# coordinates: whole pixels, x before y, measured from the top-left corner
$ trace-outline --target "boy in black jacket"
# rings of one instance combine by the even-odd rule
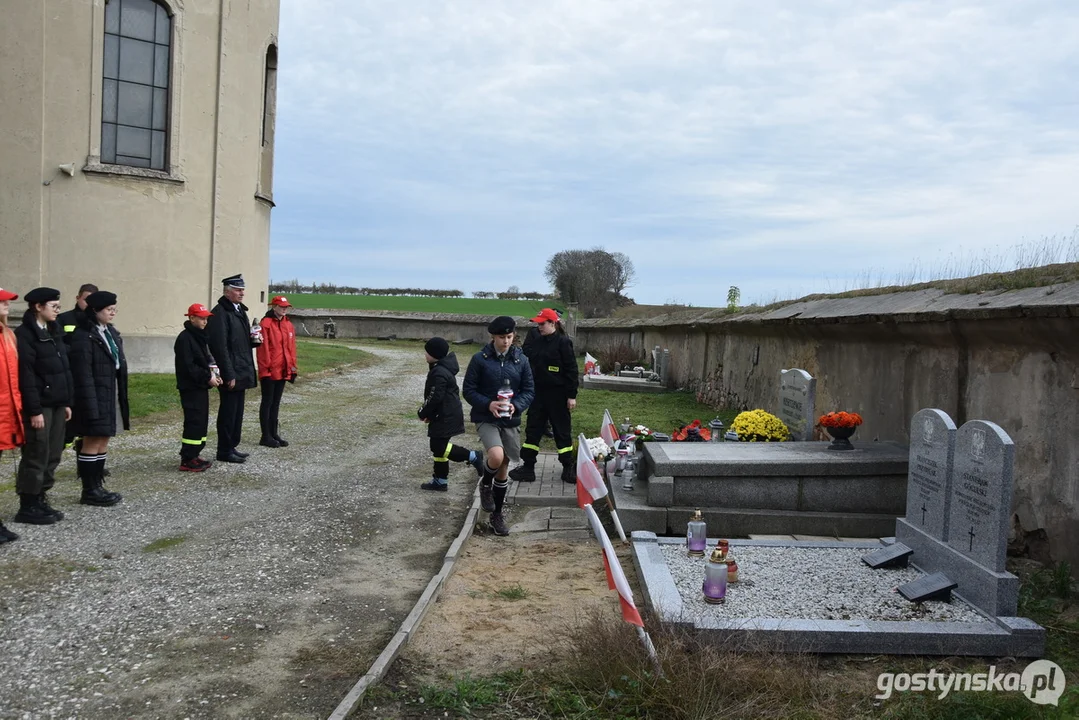
[[[450,352],[448,342],[440,337],[432,337],[425,345],[425,356],[430,368],[426,379],[423,404],[418,411],[418,417],[428,424],[428,433],[433,459],[433,476],[431,480],[420,485],[423,490],[447,491],[449,461],[470,463],[476,470],[478,475],[482,475],[482,453],[454,445],[450,441],[452,437],[465,431],[462,406],[455,377],[460,368],[454,353]]]
[[[201,450],[205,447],[208,429],[209,401],[209,388],[220,386],[221,379],[209,350],[206,329],[208,318],[213,315],[204,305],[196,303],[190,306],[187,313],[188,319],[174,344],[176,382],[180,395],[184,418],[180,455],[181,459],[180,471],[200,472],[209,468],[212,463],[199,457]]]

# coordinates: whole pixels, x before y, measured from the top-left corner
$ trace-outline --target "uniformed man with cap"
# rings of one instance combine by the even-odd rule
[[[244,303],[245,283],[241,273],[223,279],[223,295],[213,309],[207,328],[209,348],[219,367],[222,383],[219,387],[220,402],[217,417],[217,459],[224,462],[243,463],[249,455],[237,449],[241,439],[245,391],[257,385],[255,364],[252,351],[260,343],[260,338],[253,337],[247,307]]]

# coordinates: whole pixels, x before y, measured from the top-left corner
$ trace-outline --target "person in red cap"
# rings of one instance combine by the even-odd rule
[[[292,307],[286,296],[276,296],[271,301],[270,306],[260,323],[263,340],[256,353],[261,391],[260,418],[261,434],[260,445],[273,448],[287,446],[288,442],[279,435],[279,409],[285,383],[295,381],[298,372],[294,326],[287,316],[288,310]]]
[[[221,378],[209,349],[206,328],[208,321],[212,314],[203,304],[195,303],[188,308],[184,328],[178,335],[174,344],[176,385],[179,392],[184,417],[180,453],[181,461],[179,470],[190,472],[202,472],[213,464],[199,456],[207,441],[209,410],[209,389],[221,385]]]
[[[18,299],[18,295],[0,288],[0,457],[4,450],[11,450],[24,445],[25,437],[22,416],[22,400],[19,388],[17,342],[13,331],[8,328],[8,318],[10,310],[10,301]],[[0,544],[18,539],[18,535],[7,529],[0,521]]]
[[[535,384],[535,398],[528,410],[525,429],[525,439],[521,446],[520,456],[523,464],[511,471],[509,477],[520,482],[535,482],[535,467],[539,452],[539,443],[549,422],[552,430],[562,469],[561,478],[565,483],[576,483],[576,475],[573,450],[570,412],[575,408],[578,385],[578,370],[572,342],[565,333],[556,310],[545,308],[531,321],[537,323],[537,335],[524,345],[524,351],[529,360]]]

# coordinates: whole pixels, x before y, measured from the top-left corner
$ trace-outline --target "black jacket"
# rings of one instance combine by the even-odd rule
[[[190,321],[185,321],[184,330],[179,333],[174,344],[176,385],[178,390],[208,390],[211,377],[210,362],[211,358],[208,347],[208,339],[206,330],[195,327]]]
[[[428,436],[434,438],[449,438],[465,432],[463,409],[455,376],[460,370],[455,353],[451,352],[431,365],[426,380],[424,392],[424,402],[418,411],[418,418],[428,420]]]
[[[69,362],[67,345],[63,342],[61,328],[53,322],[44,330],[39,327],[35,319],[28,315],[14,331],[16,337],[19,361],[19,382],[23,405],[23,416],[27,421],[32,416],[42,414],[44,408],[71,407],[73,402],[73,385]]]
[[[209,318],[207,329],[209,348],[219,367],[223,383],[221,390],[227,390],[227,384],[232,380],[236,381],[233,390],[242,390],[257,387],[257,380],[252,350],[255,346],[251,340],[250,332],[251,328],[246,306],[241,303],[239,310],[223,295],[213,309],[213,316]]]
[[[81,317],[71,338],[70,356],[75,399],[71,424],[75,435],[110,437],[116,434],[118,422],[116,409],[119,401],[120,419],[125,430],[130,429],[128,395],[128,370],[121,335],[112,325],[108,325],[106,331],[110,333],[119,353],[119,369],[108,346],[97,329],[96,324],[86,317]]]
[[[71,335],[77,325],[80,312],[78,305],[73,308],[58,315],[57,319],[57,323],[61,331],[63,337],[66,343],[70,344]]]
[[[471,406],[470,419],[472,423],[490,423],[505,427],[516,427],[520,425],[521,416],[534,399],[534,384],[531,369],[521,349],[511,345],[503,360],[499,360],[491,342],[471,358],[463,383],[463,396]],[[514,394],[511,402],[515,407],[514,415],[509,418],[498,418],[491,414],[488,405],[495,400],[505,378],[509,378]]]
[[[567,335],[556,332],[545,336],[538,333],[535,339],[531,337],[524,347],[524,352],[529,359],[537,392],[541,392],[546,389],[556,388],[564,392],[568,398],[576,398],[578,387],[578,369],[572,341]]]

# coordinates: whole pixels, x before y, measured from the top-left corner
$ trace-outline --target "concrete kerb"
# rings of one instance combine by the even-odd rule
[[[348,717],[357,709],[369,687],[380,681],[410,639],[411,636],[440,594],[445,581],[453,574],[461,548],[473,532],[480,510],[478,488],[473,503],[466,516],[463,527],[447,551],[440,571],[432,578],[412,609],[388,644],[375,660],[368,670],[352,688],[327,720],[343,720]]]

